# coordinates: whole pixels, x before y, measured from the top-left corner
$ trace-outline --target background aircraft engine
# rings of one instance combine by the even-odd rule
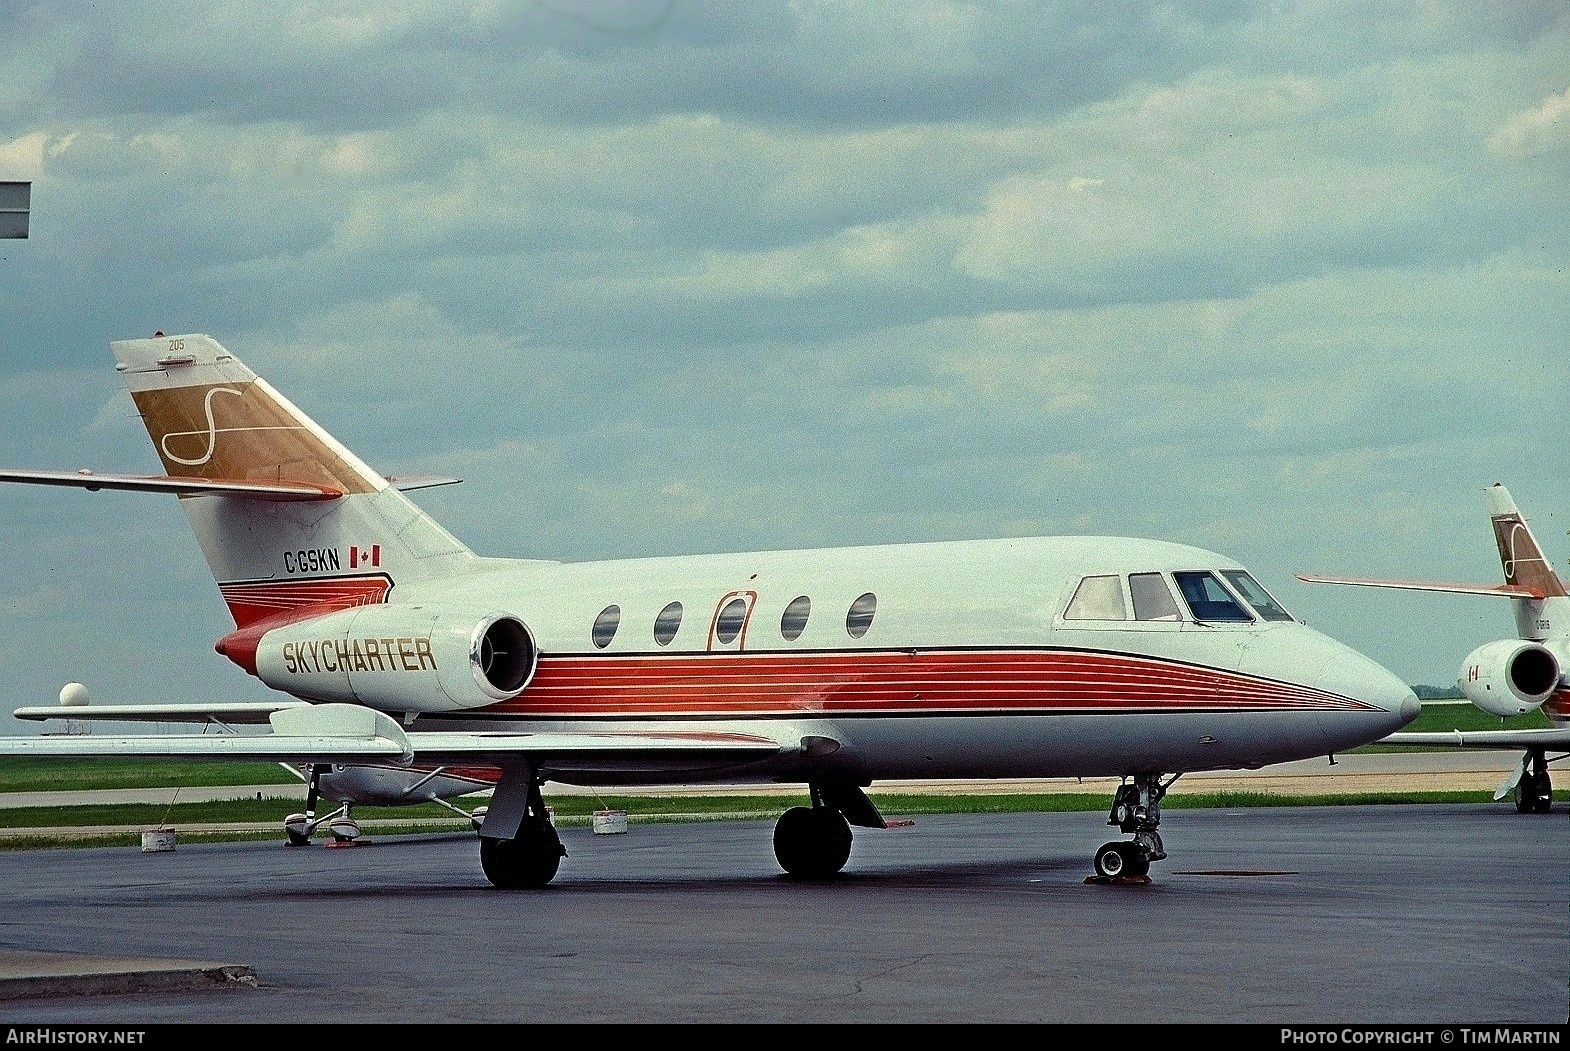
[[[1561,662],[1548,647],[1534,642],[1519,640],[1500,640],[1477,647],[1465,660],[1457,683],[1463,693],[1475,706],[1486,712],[1503,717],[1519,716],[1538,709],[1556,691],[1561,679]]]
[[[255,674],[269,686],[308,699],[356,702],[387,711],[450,711],[488,705],[515,697],[529,684],[537,667],[538,649],[531,632],[517,616],[499,612],[480,614],[421,606],[367,605],[276,628],[263,634],[255,651]]]

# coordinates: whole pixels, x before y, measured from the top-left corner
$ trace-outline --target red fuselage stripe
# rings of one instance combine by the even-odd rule
[[[764,656],[741,653],[668,657],[542,657],[535,678],[520,696],[485,711],[538,718],[587,715],[636,717],[687,714],[710,716],[858,712],[1017,711],[1245,710],[1258,711],[1305,710],[1371,711],[1368,704],[1321,690],[1217,670],[1122,655],[1087,653],[944,653],[896,654],[884,653]]]
[[[232,583],[220,585],[220,592],[237,626],[242,627],[284,611],[316,607],[326,611],[384,602],[391,584],[386,577],[364,577],[358,578],[311,581]]]

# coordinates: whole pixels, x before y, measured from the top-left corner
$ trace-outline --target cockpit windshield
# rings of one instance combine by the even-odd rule
[[[1126,623],[1131,619],[1137,622],[1180,622],[1184,616],[1163,573],[1152,571],[1127,574],[1093,574],[1081,578],[1062,615],[1065,621],[1114,623]],[[1257,619],[1288,622],[1294,620],[1247,571],[1233,569],[1216,571],[1188,571],[1171,573],[1193,620],[1214,623],[1252,623]]]
[[[1190,571],[1173,573],[1173,577],[1195,620],[1213,622],[1251,622],[1253,618],[1226,589],[1213,573],[1208,572]]]
[[[1247,572],[1240,570],[1224,570],[1222,575],[1246,601],[1262,619],[1269,621],[1292,621],[1296,619],[1287,611]]]

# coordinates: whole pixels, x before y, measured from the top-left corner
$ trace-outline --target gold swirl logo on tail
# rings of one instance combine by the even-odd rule
[[[163,435],[159,442],[160,451],[171,461],[190,467],[199,467],[210,463],[216,451],[219,434],[251,431],[298,430],[297,426],[279,425],[232,427],[218,428],[215,418],[213,402],[218,394],[228,394],[243,398],[243,392],[229,387],[214,387],[206,393],[203,403],[203,410],[207,426],[205,430],[172,431]],[[182,457],[171,450],[169,441],[189,437],[203,437],[206,441],[206,449],[200,456],[193,458]]]

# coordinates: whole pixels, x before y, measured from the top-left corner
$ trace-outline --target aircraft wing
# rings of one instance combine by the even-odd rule
[[[1523,585],[1507,584],[1484,584],[1463,582],[1403,580],[1320,575],[1297,573],[1296,578],[1311,583],[1326,583],[1385,588],[1462,594],[1487,595],[1496,597],[1540,599],[1546,597],[1541,589]]]
[[[1467,731],[1458,730],[1435,732],[1397,732],[1375,743],[1380,745],[1426,747],[1501,749],[1570,749],[1570,726],[1535,729]]]
[[[462,763],[504,766],[511,760],[527,760],[538,769],[552,775],[708,769],[774,756],[782,750],[779,741],[755,735],[701,731],[654,733],[607,733],[408,732],[389,715],[357,704],[301,704],[278,707],[268,715],[269,733],[253,734],[109,735],[82,734],[0,738],[0,756],[39,756],[62,759],[107,757],[179,758],[219,761],[270,761],[290,763]],[[22,709],[47,712],[49,717],[71,717],[72,708]],[[126,706],[130,711],[190,707],[188,706]],[[112,706],[94,706],[95,715],[114,710]]]
[[[1543,753],[1549,750],[1570,752],[1570,727],[1556,726],[1542,729],[1423,732],[1400,732],[1390,735],[1376,743],[1396,746],[1510,750],[1521,750],[1523,754],[1515,767],[1494,790],[1493,797],[1496,801],[1504,799],[1514,793],[1532,766],[1534,752],[1542,761]]]
[[[24,707],[13,710],[14,718],[30,721],[61,719],[74,721],[167,722],[215,723],[221,725],[267,725],[272,713],[292,708],[310,707],[310,701],[279,701],[275,702],[225,702],[203,705],[183,703],[133,705],[63,705]]]

